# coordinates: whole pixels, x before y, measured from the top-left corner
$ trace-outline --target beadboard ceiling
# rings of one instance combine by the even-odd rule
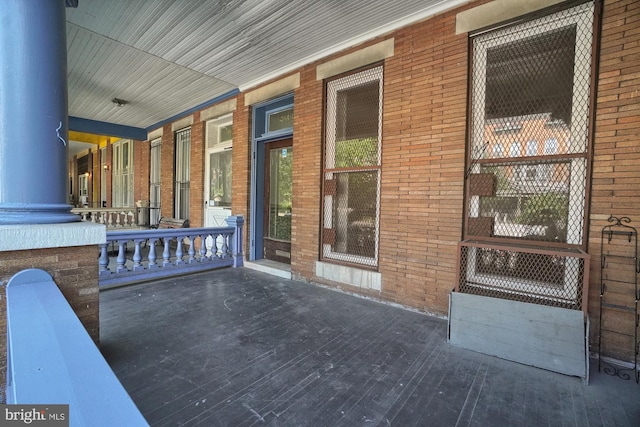
[[[118,0],[79,0],[78,8],[67,8],[68,82],[70,116],[114,124],[149,129],[159,123],[235,90],[243,91],[314,60],[450,8],[467,0]],[[111,102],[114,97],[128,102],[119,108]]]

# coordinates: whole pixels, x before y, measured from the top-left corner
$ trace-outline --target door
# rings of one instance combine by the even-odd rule
[[[232,169],[232,153],[229,148],[228,150],[209,150],[205,162],[206,171],[205,190],[205,208],[204,227],[223,227],[227,226],[225,219],[231,215],[231,191]],[[213,239],[209,236],[206,241],[207,255],[209,255],[213,252]],[[216,243],[216,252],[222,249],[223,243],[223,237],[218,237]]]
[[[84,173],[79,175],[78,176],[78,184],[79,206],[82,207],[88,207],[88,173]]]
[[[205,208],[205,226],[210,227],[227,226],[225,219],[231,215],[231,190],[232,168],[232,153],[230,149],[225,151],[209,152],[206,161],[206,168],[208,176],[205,185],[206,189]]]
[[[291,260],[291,230],[292,208],[292,166],[293,154],[292,139],[279,141],[265,144],[264,210],[263,247],[263,258],[290,264]]]

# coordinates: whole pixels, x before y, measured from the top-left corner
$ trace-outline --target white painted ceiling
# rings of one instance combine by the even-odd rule
[[[326,55],[450,8],[467,0],[79,0],[78,8],[67,8],[69,116],[141,128],[147,128],[236,89],[244,90]],[[110,101],[114,98],[126,100],[128,104],[119,108]]]

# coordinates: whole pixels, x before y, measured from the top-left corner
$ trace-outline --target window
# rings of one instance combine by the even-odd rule
[[[179,131],[175,133],[175,142],[176,146],[175,155],[175,182],[174,217],[182,219],[189,219],[190,185],[190,127]]]
[[[150,211],[150,224],[158,224],[161,214],[160,210],[161,194],[161,145],[162,139],[158,138],[151,141],[150,160],[150,207],[152,208]]]
[[[113,144],[112,166],[113,164],[112,179],[113,186],[112,191],[112,207],[133,207],[133,178],[134,174],[133,167],[133,141],[129,140],[122,140]]]
[[[233,132],[232,117],[229,115],[217,119],[208,121],[206,127],[207,152],[209,157],[208,186],[208,206],[212,207],[216,206],[231,207],[232,185],[232,149],[233,143],[232,138]]]
[[[327,99],[325,123],[326,128],[325,137],[323,217],[323,242],[322,257],[326,260],[333,260],[373,267],[377,266],[379,211],[382,94],[383,67],[379,66],[327,82]]]
[[[511,143],[510,148],[509,155],[512,157],[519,157],[520,155],[520,146],[519,142],[515,141]]]
[[[550,138],[545,141],[544,150],[544,154],[546,155],[550,155],[557,154],[558,152],[558,139],[554,138]]]
[[[536,156],[537,154],[537,143],[535,140],[531,140],[527,142],[526,149],[526,155],[529,156]]]
[[[267,113],[268,120],[267,121],[267,133],[276,132],[281,130],[293,128],[293,107],[287,107],[284,109],[278,110],[271,112]]]
[[[591,57],[593,4],[586,3],[545,17],[478,35],[472,38],[471,104],[469,161],[467,179],[465,238],[481,242],[466,246],[467,253],[461,255],[464,282],[486,290],[507,289],[513,294],[573,300],[577,297],[580,272],[578,257],[550,255],[549,247],[567,251],[575,251],[584,247],[583,233],[586,199],[586,184]],[[509,156],[505,157],[494,149],[492,156],[480,155],[486,146],[495,146],[509,143]],[[497,242],[514,250],[495,249]],[[528,141],[522,148],[518,141]],[[544,140],[542,152],[537,151]]]

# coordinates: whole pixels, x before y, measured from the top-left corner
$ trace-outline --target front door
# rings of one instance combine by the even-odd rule
[[[205,198],[204,227],[227,227],[226,219],[232,214],[231,209],[231,190],[232,168],[232,154],[231,150],[208,150],[205,162],[206,171],[205,178]],[[217,239],[215,252],[213,249],[214,242],[210,235],[206,240],[207,256],[220,250],[223,245],[223,239],[220,235]]]
[[[291,229],[292,207],[292,166],[293,154],[292,139],[279,141],[265,144],[264,210],[263,253],[263,258],[290,264],[291,260]]]

